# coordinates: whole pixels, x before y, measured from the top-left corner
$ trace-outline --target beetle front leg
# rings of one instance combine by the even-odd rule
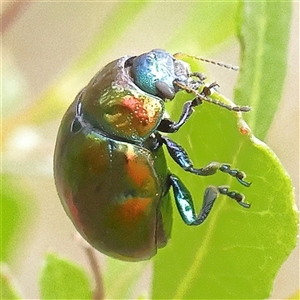
[[[219,194],[223,194],[235,200],[242,206],[249,209],[250,205],[241,201],[245,198],[243,195],[233,191],[229,191],[227,187],[219,187],[211,186],[206,189],[204,195],[202,207],[198,215],[196,215],[192,198],[191,194],[181,180],[175,175],[171,174],[169,178],[170,179],[170,183],[173,189],[174,196],[177,208],[184,222],[188,225],[201,225],[208,216]]]
[[[235,169],[231,169],[229,164],[214,162],[209,163],[207,166],[200,168],[194,168],[192,163],[188,156],[187,152],[181,146],[165,136],[160,136],[160,139],[163,144],[165,144],[169,153],[175,162],[186,171],[190,172],[197,175],[203,176],[207,176],[215,174],[219,170],[230,175],[238,180],[238,182],[247,187],[251,186],[251,183],[244,181],[245,174],[240,171]]]
[[[219,85],[215,82],[207,86],[204,87],[202,92],[197,97],[192,100],[185,102],[181,115],[178,121],[179,122],[176,122],[170,119],[162,119],[157,129],[159,131],[167,133],[173,133],[179,130],[186,122],[195,110],[193,108],[201,104],[202,102],[202,97],[204,98],[211,94],[211,89]]]
[[[187,101],[184,105],[183,110],[178,122],[176,122],[170,119],[162,119],[157,129],[159,131],[167,133],[173,133],[179,130],[181,126],[185,124],[185,123],[192,114],[194,110],[193,109],[192,101]]]

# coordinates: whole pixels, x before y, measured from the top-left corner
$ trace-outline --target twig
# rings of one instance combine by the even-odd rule
[[[96,255],[94,248],[87,246],[85,248],[90,264],[92,271],[94,275],[95,281],[95,288],[94,292],[93,297],[94,300],[104,300],[104,290],[102,277],[100,268]]]

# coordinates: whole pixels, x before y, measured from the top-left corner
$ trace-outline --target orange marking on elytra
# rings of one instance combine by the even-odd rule
[[[114,212],[116,218],[121,221],[123,225],[131,227],[136,227],[139,222],[144,219],[144,218],[147,214],[148,210],[148,207],[151,203],[152,198],[132,198],[126,200],[122,203],[115,207]]]
[[[151,172],[150,174],[149,166],[142,161],[138,160],[138,158],[136,154],[132,151],[128,151],[126,155],[127,157],[127,166],[126,166],[129,177],[139,186],[141,186],[147,182],[148,182],[151,177]]]

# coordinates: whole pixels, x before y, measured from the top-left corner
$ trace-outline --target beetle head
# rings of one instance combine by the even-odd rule
[[[126,65],[131,67],[131,74],[133,78],[136,85],[141,89],[146,92],[160,97],[163,99],[173,99],[178,88],[174,86],[174,82],[177,78],[176,73],[177,68],[175,63],[176,59],[170,54],[163,50],[159,49],[155,49],[147,53],[145,53],[139,56],[130,58]]]

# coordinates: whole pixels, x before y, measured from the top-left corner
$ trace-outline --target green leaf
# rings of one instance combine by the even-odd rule
[[[235,94],[235,99],[237,103],[250,105],[254,108],[252,113],[246,116],[245,119],[256,135],[259,139],[264,139],[272,121],[281,99],[287,67],[287,53],[292,6],[291,1],[277,2],[265,1],[253,2],[245,1],[241,7],[241,11],[239,36],[241,43],[241,69],[240,76]]]
[[[210,185],[228,185],[231,189],[245,194],[247,202],[251,203],[251,208],[245,209],[227,197],[219,196],[207,220],[199,227],[187,227],[180,218],[176,208],[174,211],[174,221],[173,232],[169,245],[159,251],[154,261],[153,299],[263,299],[270,295],[274,278],[281,265],[295,246],[297,234],[297,214],[294,206],[293,189],[291,181],[275,154],[264,144],[255,138],[246,125],[237,114],[208,103],[204,103],[196,109],[193,116],[181,129],[179,133],[171,136],[187,150],[196,167],[201,167],[212,161],[231,163],[233,167],[243,171],[247,174],[247,179],[253,183],[248,189],[226,174],[220,173],[205,178],[186,173],[170,161],[169,165],[171,170],[180,177],[190,190],[196,207],[200,211],[201,202],[205,188]],[[178,113],[181,109],[180,100],[176,99]]]
[[[132,292],[135,286],[151,262],[147,261],[137,262],[138,263],[125,262],[109,258],[107,261],[107,265],[106,270],[104,276],[104,283],[106,295],[107,299],[132,299]],[[146,291],[143,291],[141,287],[139,290],[141,294],[146,294]]]
[[[293,187],[290,179],[275,154],[264,144],[254,137],[244,122],[232,112],[205,103],[197,109],[193,116],[177,135],[172,135],[187,151],[197,167],[203,166],[212,161],[228,162],[239,169],[247,173],[249,181],[253,182],[251,187],[245,188],[225,174],[218,174],[212,177],[200,178],[184,172],[169,161],[170,169],[180,176],[192,193],[196,206],[200,209],[200,203],[205,187],[209,185],[229,185],[232,189],[244,193],[247,201],[252,204],[251,209],[244,209],[229,199],[222,196],[218,199],[208,219],[198,228],[185,226],[175,210],[174,217],[173,235],[169,244],[157,254],[154,264],[153,299],[258,299],[267,298],[271,292],[274,279],[280,267],[296,244],[298,216],[294,203]],[[242,6],[241,31],[243,45],[242,62],[238,89],[236,93],[238,103],[252,106],[254,110],[244,115],[260,136],[264,138],[280,99],[286,68],[286,51],[290,14],[290,3],[247,2]],[[177,98],[177,108],[174,112],[178,117],[181,108]]]
[[[2,227],[0,241],[0,255],[1,261],[7,261],[12,258],[13,251],[16,247],[17,242],[18,242],[24,238],[25,232],[32,220],[28,216],[33,214],[29,214],[29,211],[33,209],[30,200],[31,198],[27,190],[24,191],[24,188],[18,180],[12,176],[5,174],[1,174],[1,218],[0,222]]]
[[[21,298],[16,290],[16,289],[14,286],[13,281],[8,271],[7,266],[6,266],[2,264],[1,267],[1,272],[0,299],[7,299],[16,300],[21,299]]]
[[[92,299],[91,287],[90,284],[89,279],[85,271],[80,267],[72,262],[68,260],[63,259],[59,257],[55,254],[48,254],[46,258],[44,266],[42,271],[39,284],[40,284],[40,289],[41,299]]]

